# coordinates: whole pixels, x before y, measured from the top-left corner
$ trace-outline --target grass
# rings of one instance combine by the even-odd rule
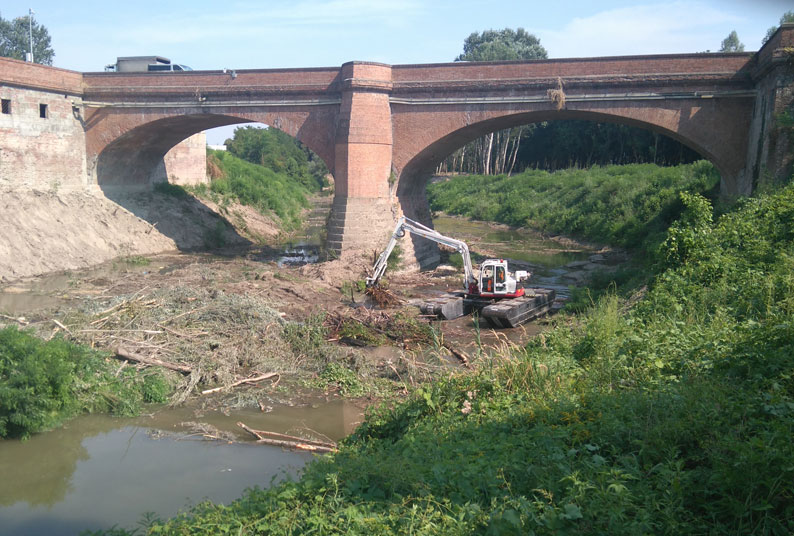
[[[222,206],[231,200],[253,207],[266,215],[271,215],[277,217],[286,231],[300,227],[302,211],[309,206],[307,199],[308,190],[296,179],[288,174],[288,170],[278,171],[246,161],[227,152],[208,150],[208,159],[214,170],[214,177],[209,186],[201,185],[189,189],[199,197],[208,197]]]
[[[704,161],[691,164],[664,168],[651,164],[618,165],[581,169],[568,169],[552,173],[539,170],[529,170],[517,175],[488,177],[472,175],[456,177],[448,181],[431,184],[428,188],[431,209],[485,221],[494,221],[520,227],[525,226],[552,233],[560,233],[598,243],[614,245],[653,254],[664,239],[666,230],[684,209],[678,194],[683,191],[713,196],[719,183],[719,175],[710,163]]]
[[[556,326],[523,348],[504,348],[478,359],[475,373],[454,375],[418,389],[403,404],[375,409],[335,455],[316,459],[297,482],[282,483],[267,490],[253,489],[228,506],[203,503],[177,517],[151,526],[149,534],[616,534],[791,534],[794,530],[794,280],[794,185],[775,193],[744,201],[713,224],[709,202],[697,195],[681,196],[682,216],[658,246],[665,267],[654,279],[643,299],[633,308],[613,294],[602,297],[588,312],[577,317],[557,317]],[[331,369],[327,375],[343,383],[345,376]]]

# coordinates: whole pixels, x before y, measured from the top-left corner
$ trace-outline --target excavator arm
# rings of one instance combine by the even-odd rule
[[[386,248],[380,255],[373,268],[373,275],[366,280],[368,287],[376,285],[384,273],[387,267],[387,261],[395,246],[398,239],[404,236],[408,232],[447,246],[453,248],[460,253],[463,259],[464,271],[464,287],[468,291],[472,284],[476,284],[470,256],[469,249],[466,243],[443,235],[434,230],[403,216],[399,219],[394,231]]]

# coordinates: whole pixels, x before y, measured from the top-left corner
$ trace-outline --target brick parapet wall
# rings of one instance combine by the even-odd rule
[[[0,57],[0,82],[4,85],[66,94],[72,96],[82,96],[83,90],[83,73],[7,58]]]
[[[395,87],[417,81],[432,82],[456,80],[476,80],[484,82],[492,80],[529,79],[567,77],[607,77],[676,75],[707,74],[731,75],[748,71],[753,65],[754,52],[742,53],[715,53],[585,58],[492,62],[462,62],[416,65],[393,65],[392,70]]]
[[[314,69],[296,69],[221,71],[199,71],[172,73],[87,73],[83,75],[86,100],[115,101],[120,99],[131,102],[159,99],[179,99],[186,96],[209,99],[238,99],[250,101],[275,95],[284,98],[292,95],[297,98],[307,96],[314,97],[339,98],[339,68],[318,68]]]

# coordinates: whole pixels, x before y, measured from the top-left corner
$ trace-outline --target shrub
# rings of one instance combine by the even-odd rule
[[[28,333],[11,327],[0,330],[0,437],[27,437],[33,433],[48,429],[81,412],[107,411],[128,415],[136,413],[144,402],[164,402],[171,389],[169,381],[158,372],[140,373],[128,368],[119,376],[100,354],[93,350],[58,339],[45,342]]]

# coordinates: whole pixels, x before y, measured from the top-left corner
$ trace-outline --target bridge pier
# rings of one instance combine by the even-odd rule
[[[392,129],[389,96],[392,86],[391,66],[367,62],[349,62],[342,66],[340,75],[341,89],[341,102],[335,142],[335,195],[328,227],[328,247],[332,254],[353,253],[367,256],[383,247],[398,218],[398,209],[391,191]]]

